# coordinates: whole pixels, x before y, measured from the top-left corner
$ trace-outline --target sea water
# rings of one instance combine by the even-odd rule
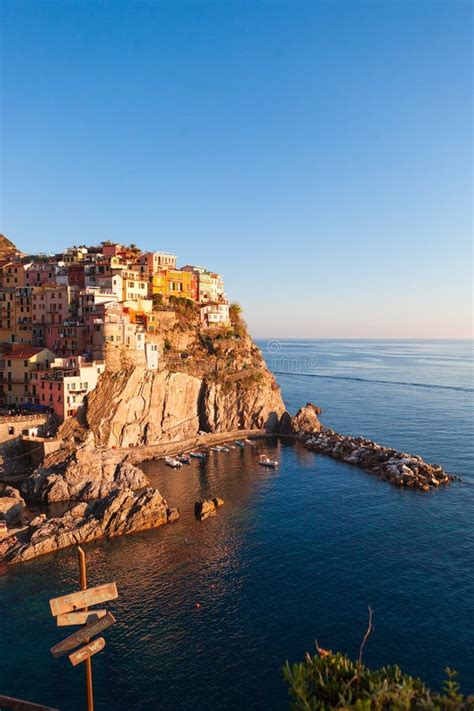
[[[367,473],[276,440],[212,455],[176,472],[157,461],[142,465],[154,484],[182,514],[179,522],[151,531],[86,546],[90,585],[116,580],[120,598],[109,605],[118,622],[104,633],[107,647],[92,660],[96,709],[287,709],[288,693],[280,672],[285,660],[298,661],[318,644],[356,657],[366,627],[368,606],[372,606],[374,629],[364,651],[364,661],[372,666],[395,664],[439,688],[446,665],[458,669],[464,691],[474,691],[474,455],[472,341],[274,341],[260,342],[269,367],[275,372],[290,412],[311,400],[323,408],[322,421],[340,432],[365,436],[439,464],[464,480],[428,493],[397,489]],[[71,630],[56,627],[47,600],[78,588],[77,554],[70,549],[0,571],[0,692],[71,711],[85,708],[84,669],[53,658],[48,649]],[[226,500],[216,517],[199,524],[193,517],[194,500],[212,494]],[[255,462],[261,451],[280,461],[278,471],[265,470]]]

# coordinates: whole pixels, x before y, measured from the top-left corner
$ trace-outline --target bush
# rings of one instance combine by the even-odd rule
[[[168,352],[172,350],[173,347],[171,342],[169,339],[165,338],[164,341],[164,350]]]
[[[455,680],[456,672],[447,669],[447,679],[442,693],[432,692],[421,680],[402,673],[398,666],[387,666],[373,671],[361,663],[353,661],[343,654],[329,652],[318,648],[318,653],[313,656],[307,654],[303,663],[290,665],[287,661],[282,673],[290,688],[290,694],[293,698],[292,707],[295,711],[310,711],[336,709],[355,709],[359,711],[394,711],[425,709],[440,711],[474,709],[474,697],[465,697],[459,693],[459,686]]]

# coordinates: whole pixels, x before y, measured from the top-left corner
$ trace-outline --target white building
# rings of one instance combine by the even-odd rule
[[[222,325],[230,325],[230,320],[229,311],[230,307],[227,302],[210,302],[205,304],[201,308],[201,322],[208,326],[208,327]]]

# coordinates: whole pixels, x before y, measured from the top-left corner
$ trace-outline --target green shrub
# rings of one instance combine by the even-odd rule
[[[343,654],[328,652],[318,648],[318,653],[313,656],[307,653],[303,662],[291,665],[287,662],[283,670],[283,675],[289,686],[289,690],[293,700],[291,706],[294,711],[311,711],[335,709],[354,709],[358,711],[396,711],[429,709],[436,711],[461,710],[465,711],[474,709],[474,697],[465,697],[459,693],[459,686],[455,679],[456,672],[447,669],[447,679],[442,693],[432,692],[421,680],[402,673],[398,666],[388,666],[372,670],[361,663],[353,661]]]

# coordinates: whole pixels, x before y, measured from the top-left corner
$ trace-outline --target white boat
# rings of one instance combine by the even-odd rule
[[[258,464],[262,466],[271,468],[275,468],[278,466],[279,462],[275,460],[271,460],[267,455],[262,454],[258,460]]]
[[[247,444],[252,445],[250,446],[255,446],[255,442],[247,438],[243,441]]]
[[[240,448],[244,448],[245,445],[243,441],[239,440],[235,440],[235,445],[236,445]]]
[[[165,457],[165,463],[169,466],[173,468],[178,468],[182,467],[182,463],[176,459],[172,457]]]

